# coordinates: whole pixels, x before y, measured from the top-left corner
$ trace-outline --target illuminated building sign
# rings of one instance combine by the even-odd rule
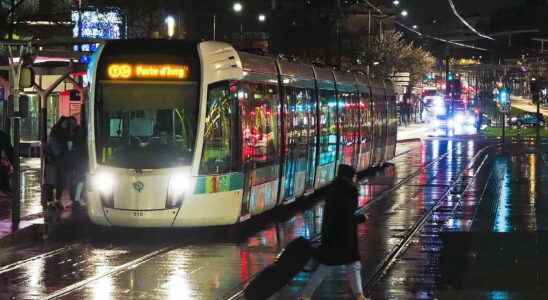
[[[131,64],[110,64],[107,68],[107,74],[109,79],[186,79],[189,75],[189,67],[186,65],[181,65],[163,64],[159,65],[145,64],[139,64],[135,65]]]

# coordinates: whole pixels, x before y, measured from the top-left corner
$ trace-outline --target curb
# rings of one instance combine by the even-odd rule
[[[416,142],[420,142],[423,140],[420,138],[411,138],[407,139],[397,140],[397,143],[405,143]]]
[[[20,229],[7,235],[4,237],[0,238],[0,249],[12,247],[23,243],[41,240],[42,238],[44,228],[44,224],[30,224],[32,225]]]

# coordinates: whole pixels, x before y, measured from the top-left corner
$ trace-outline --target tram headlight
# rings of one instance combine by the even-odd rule
[[[98,191],[101,201],[102,205],[106,207],[114,207],[114,201],[113,190],[115,183],[115,176],[111,173],[104,171],[102,171],[92,176],[91,181],[92,186],[94,190]]]
[[[111,195],[115,184],[115,179],[114,175],[108,172],[100,172],[92,176],[92,182],[94,189],[100,192],[101,194],[106,195]]]
[[[184,197],[184,193],[191,188],[191,179],[188,175],[184,174],[175,174],[171,176],[169,182],[166,207],[167,208],[171,208],[180,207]]]

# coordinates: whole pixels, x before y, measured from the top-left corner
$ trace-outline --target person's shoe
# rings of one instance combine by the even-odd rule
[[[311,300],[311,297],[306,297],[302,296],[297,299],[301,300]]]
[[[367,298],[363,295],[358,295],[356,298],[356,300],[368,300],[368,298]]]

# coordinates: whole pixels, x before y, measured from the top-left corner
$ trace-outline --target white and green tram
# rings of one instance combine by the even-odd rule
[[[238,51],[229,44],[218,42],[193,43],[174,40],[125,40],[107,42],[97,50],[89,66],[89,100],[87,107],[88,148],[90,173],[86,190],[87,211],[92,223],[107,226],[144,227],[188,227],[235,224],[296,199],[330,183],[340,163],[350,164],[361,170],[380,165],[394,157],[397,125],[395,97],[390,87],[350,74]]]

